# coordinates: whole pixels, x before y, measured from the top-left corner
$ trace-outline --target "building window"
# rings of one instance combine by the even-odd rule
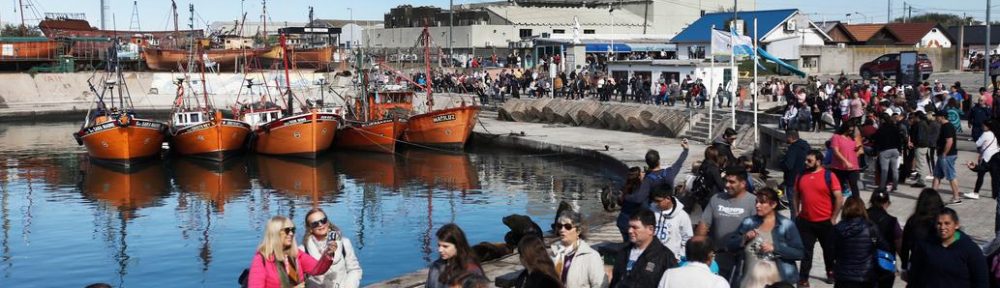
[[[595,34],[595,30],[593,29],[584,29],[584,34]]]
[[[563,29],[554,29],[552,33],[555,34],[565,34],[565,30]]]
[[[519,36],[522,38],[527,38],[532,36],[532,29],[520,29],[519,32]]]
[[[819,56],[802,56],[802,67],[805,68],[818,68],[819,58]]]

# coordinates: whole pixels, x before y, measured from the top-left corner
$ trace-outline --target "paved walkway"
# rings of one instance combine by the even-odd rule
[[[658,137],[635,133],[560,125],[533,123],[503,122],[481,116],[482,124],[476,127],[476,137],[516,137],[521,143],[538,143],[564,146],[576,149],[594,151],[614,158],[628,166],[644,166],[643,157],[647,149],[659,150],[665,164],[671,163],[682,150],[677,139]],[[988,198],[992,193],[989,188],[989,179],[985,179],[982,200],[967,200],[961,205],[953,206],[959,213],[963,229],[980,243],[992,240],[995,203],[993,199]],[[898,192],[892,194],[892,204],[888,211],[902,222],[911,214],[920,189],[901,184]],[[501,260],[483,265],[488,277],[493,279],[519,271],[518,258],[514,255]],[[613,222],[594,226],[591,242],[600,245],[620,243],[620,237]],[[375,287],[418,287],[426,277],[426,269],[371,286]],[[820,249],[817,244],[811,276],[812,287],[833,287],[821,281],[826,277]],[[971,191],[975,181],[975,174],[963,167],[958,168],[960,192]],[[967,140],[960,140],[959,164],[975,160],[977,156]],[[704,145],[692,143],[690,155],[685,165],[684,173],[690,172],[691,164],[703,158]],[[814,144],[820,144],[831,136],[829,132],[803,133],[803,137]],[[872,190],[870,182],[861,192],[862,199],[868,199]],[[950,191],[941,194],[945,201],[950,199]],[[905,287],[905,283],[897,279],[895,287]],[[772,173],[773,179],[781,179],[780,172]],[[606,217],[613,217],[615,213],[607,213]]]

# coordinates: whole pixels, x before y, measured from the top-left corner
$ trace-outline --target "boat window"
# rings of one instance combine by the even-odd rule
[[[190,119],[192,123],[199,122],[201,121],[200,116],[200,114],[192,114]]]

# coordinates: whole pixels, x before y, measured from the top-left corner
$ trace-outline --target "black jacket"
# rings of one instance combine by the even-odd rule
[[[799,139],[793,143],[790,144],[782,160],[781,165],[782,170],[784,173],[784,180],[786,185],[792,185],[799,175],[801,175],[804,170],[804,161],[811,148],[809,143],[803,139]]]
[[[875,150],[879,152],[892,149],[901,149],[903,145],[902,133],[897,125],[892,123],[885,123],[880,125],[875,135],[872,136],[875,146]]]
[[[722,173],[718,164],[713,161],[703,161],[699,169],[700,169],[699,173],[704,178],[703,181],[704,186],[708,189],[709,194],[706,196],[709,198],[717,193],[724,192],[725,180],[721,177]]]
[[[558,279],[553,278],[553,277],[543,273],[529,273],[528,270],[524,270],[518,277],[515,287],[520,288],[556,288],[563,287]]]
[[[873,280],[876,267],[875,258],[877,233],[872,224],[863,218],[858,217],[844,220],[834,226],[834,251],[836,251],[834,274],[838,281],[843,280],[855,282],[864,282]]]
[[[899,226],[897,218],[891,215],[881,207],[870,207],[867,211],[870,221],[876,225],[880,238],[886,246],[879,248],[891,253],[896,254],[897,250],[894,244],[897,239],[897,233]]]
[[[919,243],[912,256],[912,266],[908,273],[909,277],[908,287],[915,288],[959,287],[980,288],[985,288],[989,287],[988,265],[981,249],[967,234],[960,232],[955,233],[961,233],[958,240],[948,247],[943,247],[937,236],[932,236]]]
[[[719,154],[727,158],[727,165],[731,165],[735,163],[737,159],[732,151],[731,144],[724,140],[723,136],[721,136],[714,140],[712,145],[718,150]]]
[[[643,252],[634,264],[631,272],[627,271],[626,267],[630,252],[634,245],[630,243],[623,248],[616,257],[616,261],[613,270],[612,279],[610,285],[611,288],[655,287],[656,288],[663,274],[666,270],[677,266],[677,262],[673,253],[668,249],[657,239],[653,239],[650,244]]]

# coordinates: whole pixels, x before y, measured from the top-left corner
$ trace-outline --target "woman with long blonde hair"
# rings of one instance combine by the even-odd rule
[[[289,218],[282,216],[275,216],[270,219],[265,228],[264,234],[251,263],[249,272],[248,287],[255,288],[279,288],[304,287],[305,275],[321,275],[327,271],[332,263],[332,254],[336,251],[336,247],[329,247],[325,251],[324,255],[317,260],[298,248],[294,236],[297,229]],[[329,246],[336,245],[331,242]]]

